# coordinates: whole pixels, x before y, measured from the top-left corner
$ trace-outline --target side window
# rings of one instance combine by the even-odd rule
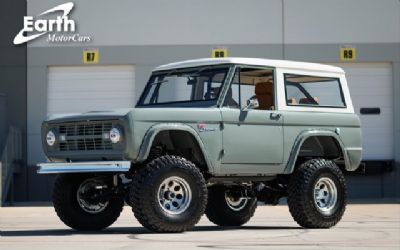
[[[289,74],[284,74],[285,81],[286,99],[287,105],[292,106],[309,106],[332,107],[344,107],[346,106],[341,88],[340,82],[338,78],[335,78],[312,76]]]
[[[225,74],[224,72],[222,73],[218,73],[208,79],[205,80],[203,86],[203,96],[204,100],[212,100],[218,98],[221,87],[222,84],[225,79]]]
[[[236,70],[234,78],[232,82],[231,87],[226,96],[224,106],[235,108],[242,108],[246,107],[248,102],[253,99],[257,101],[259,106],[254,109],[265,110],[274,110],[274,95],[273,86],[274,78],[273,80],[274,73],[272,69],[264,68],[241,67]]]
[[[224,106],[232,108],[240,108],[240,87],[239,83],[236,79],[236,73],[233,81],[229,90],[228,91],[224,101]]]

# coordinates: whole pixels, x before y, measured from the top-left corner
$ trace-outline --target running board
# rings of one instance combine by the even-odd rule
[[[131,166],[131,161],[99,161],[97,162],[77,162],[69,163],[71,162],[55,163],[41,163],[37,165],[39,167],[37,171],[38,174],[49,174],[70,173],[74,173],[109,172],[128,172]]]

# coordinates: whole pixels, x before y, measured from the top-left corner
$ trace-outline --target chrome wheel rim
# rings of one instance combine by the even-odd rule
[[[192,198],[192,193],[189,185],[186,180],[180,177],[176,176],[171,176],[173,177],[166,178],[160,185],[158,189],[158,198],[159,204],[163,211],[169,214],[180,214],[187,210],[191,202]]]
[[[227,204],[229,208],[235,211],[239,211],[243,209],[247,204],[248,202],[248,198],[246,197],[235,197],[229,194],[228,190],[226,193],[225,191],[225,199]]]
[[[96,187],[102,186],[105,184],[99,180],[93,179],[87,179],[80,185],[77,191],[77,201],[80,207],[86,212],[92,214],[96,214],[101,212],[108,206],[109,202],[110,201],[102,202],[97,201],[99,202],[90,201],[86,198],[84,197],[88,195],[88,192],[98,192]]]
[[[314,201],[317,208],[321,213],[325,215],[329,215],[333,213],[336,205],[337,203],[337,189],[335,184],[333,180],[329,178],[325,177],[323,177],[318,180],[314,187]]]

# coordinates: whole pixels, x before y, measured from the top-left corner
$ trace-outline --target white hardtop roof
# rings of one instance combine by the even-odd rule
[[[283,68],[296,69],[318,71],[338,73],[344,73],[343,69],[339,67],[334,66],[315,63],[299,62],[295,61],[283,60],[276,60],[256,58],[225,57],[227,58],[206,58],[190,60],[183,61],[162,65],[154,69],[154,71],[167,70],[178,68],[192,67],[208,65],[229,64],[241,64],[259,66],[266,66],[270,67]]]

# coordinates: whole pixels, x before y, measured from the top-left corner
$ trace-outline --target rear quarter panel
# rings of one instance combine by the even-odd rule
[[[299,135],[305,131],[310,131],[314,130],[319,131],[325,131],[327,130],[338,135],[339,138],[344,147],[345,152],[349,157],[351,166],[346,166],[350,171],[358,166],[361,159],[361,135],[360,122],[357,115],[349,113],[326,113],[322,112],[304,111],[300,112],[296,111],[282,111],[284,122],[284,161],[288,162],[291,152],[292,152],[295,141]]]

